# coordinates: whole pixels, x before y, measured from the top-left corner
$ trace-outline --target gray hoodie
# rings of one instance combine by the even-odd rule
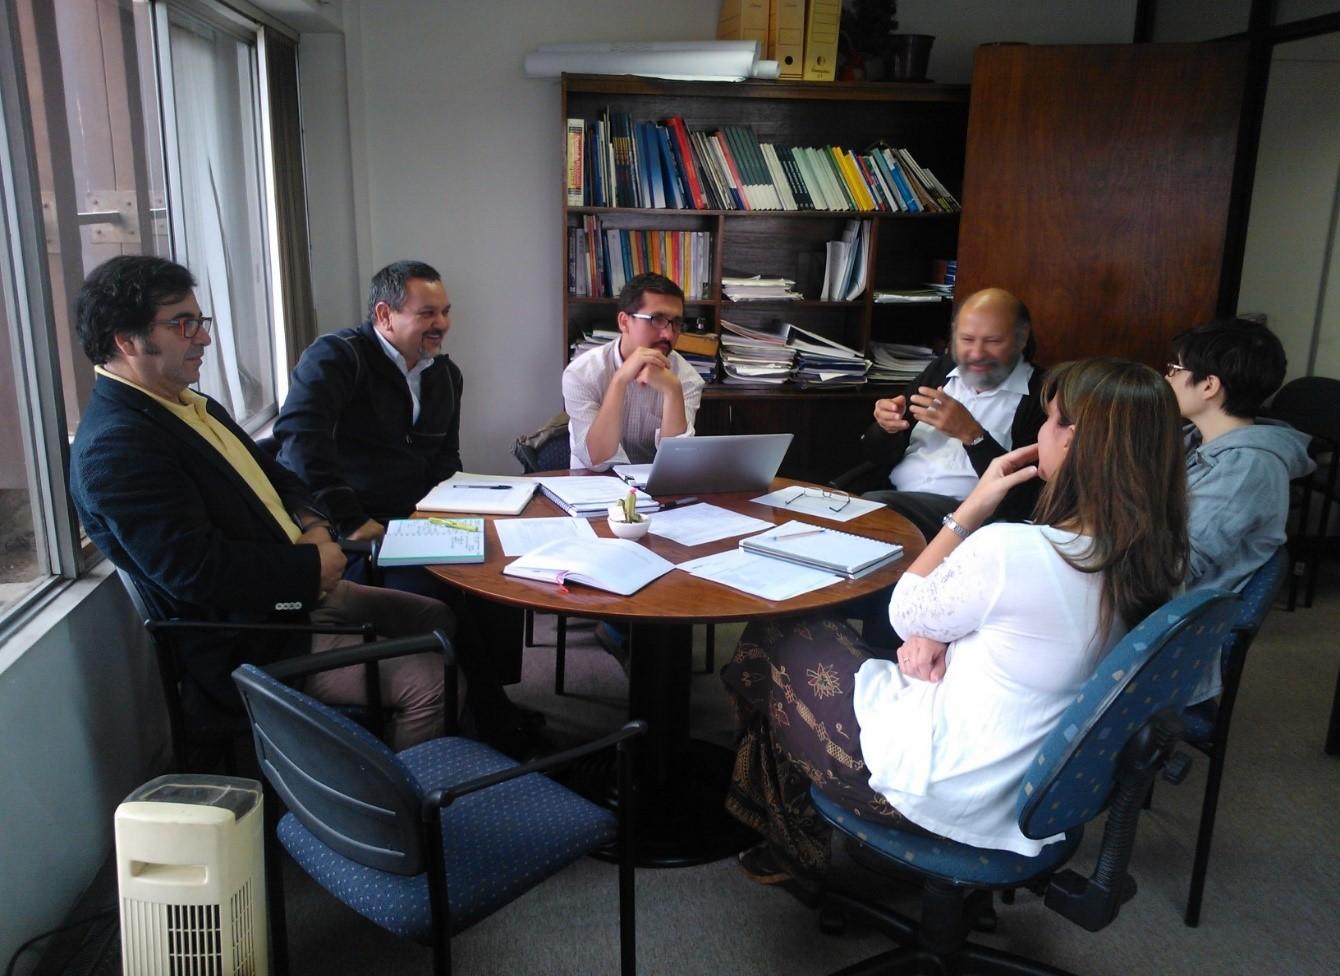
[[[1306,452],[1310,437],[1279,421],[1257,418],[1254,425],[1228,432],[1203,445],[1198,430],[1189,423],[1184,429],[1189,500],[1189,538],[1191,551],[1186,583],[1188,588],[1218,588],[1237,591],[1286,539],[1285,527],[1289,504],[1288,482],[1312,471],[1315,465]]]
[[[1310,472],[1316,467],[1306,451],[1311,437],[1282,422],[1257,417],[1254,425],[1231,431],[1204,445],[1196,427],[1188,423],[1184,429],[1189,500],[1189,527],[1190,554],[1186,588],[1216,588],[1239,591],[1258,567],[1286,540],[1286,526],[1289,504],[1289,482]],[[1190,700],[1194,703],[1218,694],[1221,687],[1219,667],[1211,668]]]

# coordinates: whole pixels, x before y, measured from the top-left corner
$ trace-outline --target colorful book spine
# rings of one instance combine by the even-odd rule
[[[567,119],[566,134],[566,197],[568,206],[579,207],[584,204],[585,148],[585,124],[583,118]]]

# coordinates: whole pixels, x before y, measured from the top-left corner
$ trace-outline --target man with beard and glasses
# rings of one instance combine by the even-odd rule
[[[892,489],[868,492],[865,497],[881,501],[911,520],[928,540],[938,534],[943,519],[968,495],[992,460],[1008,451],[1034,443],[1046,415],[1038,397],[1043,371],[1029,362],[1031,329],[1029,313],[1022,301],[1002,289],[988,288],[971,295],[961,304],[951,327],[951,348],[913,380],[905,394],[875,402],[873,423],[861,439],[865,456],[886,472]],[[1027,518],[1037,497],[1037,482],[1029,482],[1012,491],[997,510],[995,521],[1017,521]]]
[[[636,276],[622,288],[617,301],[620,339],[576,357],[564,371],[562,385],[565,407],[570,419],[571,467],[604,470],[617,463],[651,463],[662,438],[692,435],[694,418],[701,400],[703,382],[698,373],[672,348],[683,326],[684,294],[678,286],[663,275],[648,273]]]

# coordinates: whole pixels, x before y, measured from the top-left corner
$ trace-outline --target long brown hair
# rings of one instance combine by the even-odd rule
[[[1171,597],[1183,580],[1188,553],[1185,467],[1177,402],[1167,382],[1153,370],[1136,363],[1110,357],[1062,363],[1047,374],[1041,391],[1044,402],[1054,405],[1062,424],[1076,428],[1066,456],[1043,489],[1033,516],[1036,524],[1081,528],[1092,538],[1089,548],[1077,557],[1061,554],[1076,570],[1103,575],[1099,633],[1106,633],[1115,613],[1130,628]]]

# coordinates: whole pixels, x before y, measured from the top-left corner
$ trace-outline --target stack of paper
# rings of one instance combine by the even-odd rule
[[[721,358],[725,384],[737,386],[774,386],[784,383],[790,378],[796,352],[787,346],[784,326],[776,330],[750,329],[721,319]]]
[[[574,359],[578,356],[592,349],[599,348],[611,341],[617,340],[621,334],[616,330],[611,330],[595,328],[586,333],[580,338],[571,344],[571,358]]]
[[[872,296],[875,303],[885,304],[934,303],[939,303],[947,297],[952,297],[952,284],[948,296],[936,287],[930,287],[919,289],[877,289]]]
[[[756,275],[749,277],[738,277],[722,276],[722,289],[729,300],[735,302],[758,301],[794,301],[804,298],[801,294],[793,290],[795,281],[779,277],[765,277]]]
[[[790,324],[788,328],[788,344],[796,353],[793,377],[802,388],[848,386],[865,384],[870,361],[854,349]]]
[[[855,301],[865,291],[867,278],[866,269],[870,245],[871,222],[851,220],[846,223],[841,240],[828,242],[824,279],[820,300],[827,301]]]
[[[593,476],[547,477],[536,479],[545,495],[569,515],[589,518],[606,515],[610,504],[621,501],[632,491],[637,497],[637,511],[655,511],[658,507],[656,500],[639,489],[632,489],[616,476]]]
[[[871,383],[904,383],[918,376],[935,357],[934,351],[926,347],[872,341],[869,348],[873,364],[867,374],[867,381]]]

